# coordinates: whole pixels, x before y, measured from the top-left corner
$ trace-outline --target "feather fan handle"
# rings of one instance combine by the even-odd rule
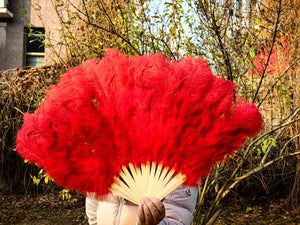
[[[143,164],[139,167],[135,167],[131,162],[128,167],[123,166],[118,178],[116,176],[115,180],[110,189],[111,192],[124,198],[138,205],[144,196],[150,196],[155,197],[161,200],[174,190],[179,186],[185,182],[186,176],[181,173],[177,173],[175,176],[175,168],[170,169],[166,167],[163,167],[162,163],[157,164],[154,162],[150,163],[149,161],[145,164]]]

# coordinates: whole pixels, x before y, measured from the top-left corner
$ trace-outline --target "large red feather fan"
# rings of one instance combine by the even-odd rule
[[[82,66],[73,68],[66,72],[62,77],[58,85],[54,85],[48,90],[45,100],[34,114],[25,113],[24,118],[24,123],[17,136],[17,150],[21,156],[43,168],[59,185],[85,192],[94,192],[101,196],[108,194],[112,185],[125,167],[133,166],[137,168],[150,162],[155,166],[155,172],[159,164],[166,168],[173,168],[174,174],[183,174],[185,185],[195,185],[201,177],[206,176],[212,166],[215,162],[223,160],[225,154],[230,154],[241,147],[247,137],[255,135],[262,128],[262,118],[255,106],[235,97],[235,83],[214,76],[203,58],[188,57],[178,61],[170,61],[160,54],[127,57],[115,50],[109,49],[103,59],[94,59],[86,61]],[[134,174],[131,167],[130,175]]]

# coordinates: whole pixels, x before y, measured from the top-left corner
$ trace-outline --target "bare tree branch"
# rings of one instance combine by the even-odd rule
[[[270,50],[268,54],[267,60],[264,65],[263,74],[262,72],[261,78],[259,84],[257,88],[254,96],[252,102],[255,102],[256,98],[257,98],[258,94],[263,82],[267,68],[269,64],[269,62],[274,46],[277,36],[279,23],[280,23],[281,10],[281,5],[282,1],[280,0],[279,0],[277,12],[277,16],[274,29],[273,37],[271,43]]]

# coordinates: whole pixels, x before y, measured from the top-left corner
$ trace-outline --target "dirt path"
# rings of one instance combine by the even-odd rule
[[[87,219],[85,215],[85,211],[84,204],[85,206],[84,198],[80,195],[73,195],[70,200],[63,200],[59,198],[57,194],[51,194],[36,196],[22,196],[6,195],[0,194],[0,225],[8,225],[12,224],[17,225],[51,225],[57,224],[66,225],[87,225]]]
[[[300,216],[299,211],[290,211],[292,212],[273,213],[267,212],[243,214],[237,212],[233,212],[229,214],[222,215],[215,224],[216,225],[226,225],[228,224],[241,225],[247,224],[252,225],[250,224],[257,225],[300,225]]]
[[[5,195],[0,193],[0,225],[83,225],[88,225],[85,213],[85,201],[82,195],[73,194],[71,200],[63,200],[58,197],[58,193],[54,193],[45,195],[31,196],[17,195]],[[249,207],[246,211],[242,209],[244,207],[236,207],[234,204],[224,209],[218,219],[215,225],[242,225],[246,224],[261,225],[300,225],[300,210],[291,210],[287,211],[282,208],[280,202],[275,202],[267,205]]]
[[[258,201],[259,205],[255,205],[251,206],[248,202],[248,207],[240,206],[244,204],[238,203],[232,203],[223,210],[217,221],[214,225],[223,225],[227,224],[242,225],[247,224],[252,225],[250,224],[257,225],[300,225],[300,209],[289,209],[287,210],[283,203],[285,199],[280,199],[276,200],[272,200],[269,202],[263,202]]]

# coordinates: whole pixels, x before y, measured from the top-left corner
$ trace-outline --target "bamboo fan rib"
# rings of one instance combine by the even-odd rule
[[[164,167],[162,163],[157,164],[156,162],[148,162],[142,165],[138,168],[134,167],[134,166],[131,162],[128,167],[123,166],[121,171],[115,181],[112,185],[110,189],[112,193],[120,196],[138,205],[144,196],[150,196],[155,197],[161,200],[165,197],[171,192],[186,181],[186,176],[181,173],[175,174],[175,170]]]

